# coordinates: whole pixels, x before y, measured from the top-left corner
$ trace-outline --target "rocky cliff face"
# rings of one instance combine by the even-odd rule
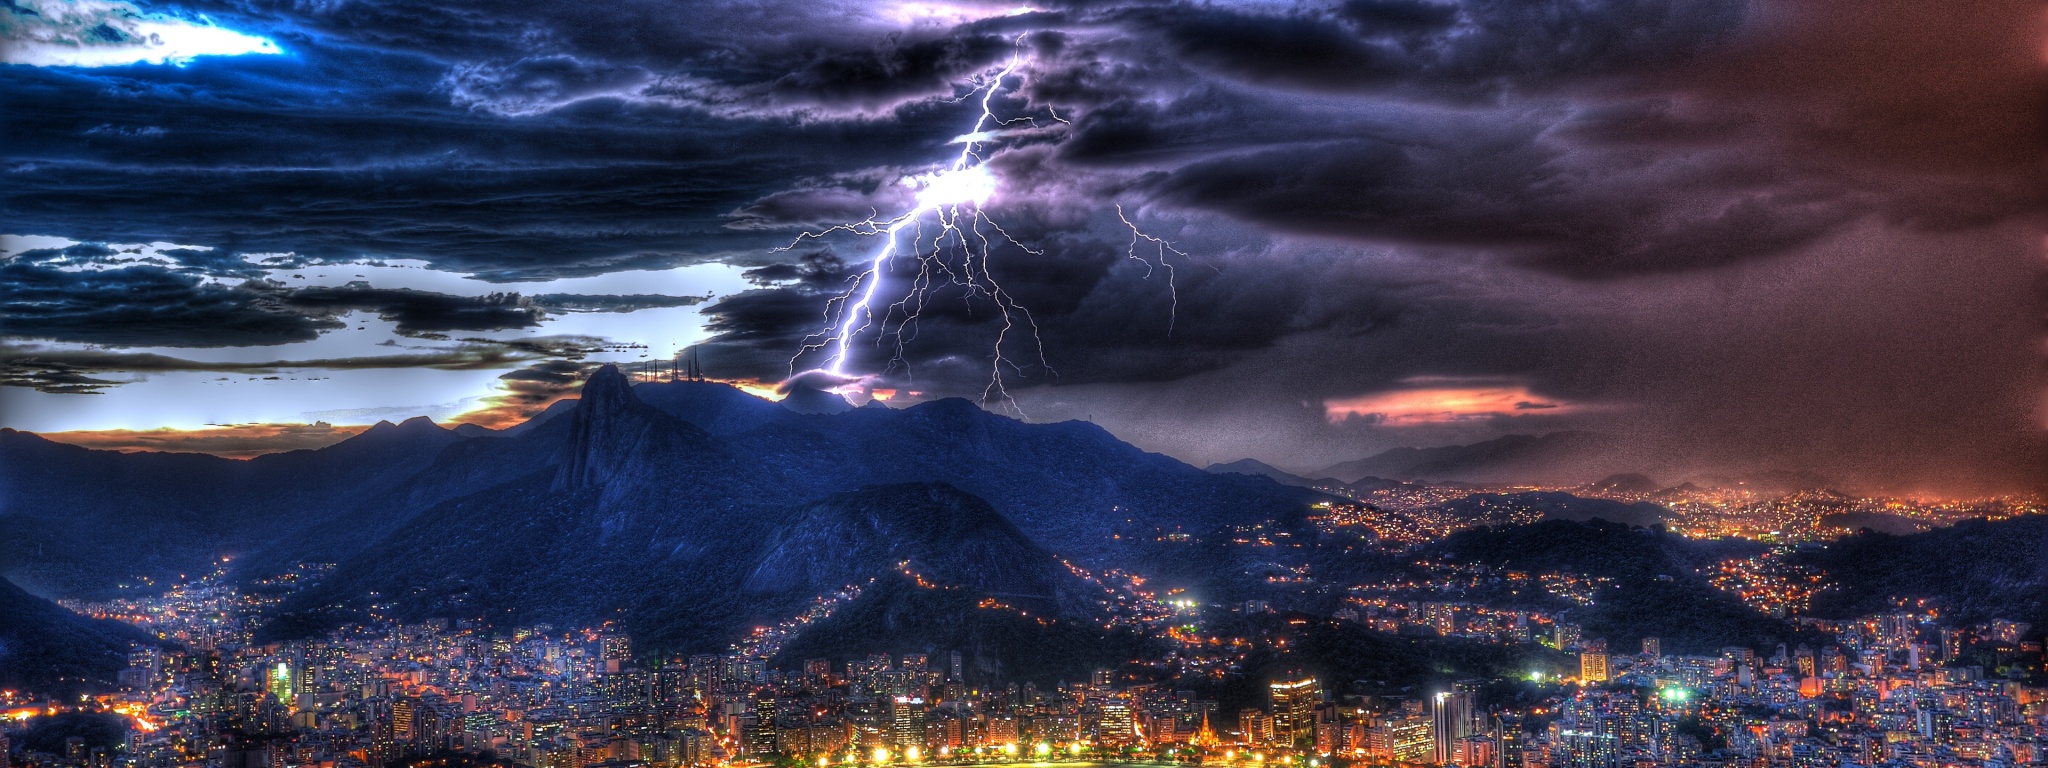
[[[704,457],[718,450],[711,437],[701,429],[663,413],[636,397],[628,380],[613,366],[605,366],[591,376],[584,386],[579,404],[568,416],[567,434],[556,457],[555,491],[598,489],[659,480],[654,475],[674,461]]]

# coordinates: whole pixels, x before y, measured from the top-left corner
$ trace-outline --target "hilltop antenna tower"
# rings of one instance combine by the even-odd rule
[[[678,360],[683,366],[681,375],[683,380],[697,382],[708,381],[701,367],[699,347],[696,345],[692,345],[686,349],[682,355],[678,355]]]

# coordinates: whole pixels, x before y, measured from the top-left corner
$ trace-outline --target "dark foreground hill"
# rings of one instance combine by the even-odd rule
[[[1599,520],[1584,522],[1551,520],[1523,526],[1483,527],[1458,532],[1426,551],[1429,555],[1453,562],[1479,563],[1536,576],[1554,574],[1600,579],[1604,585],[1592,591],[1593,604],[1583,606],[1525,583],[1516,593],[1504,584],[1493,599],[1566,612],[1565,619],[1583,626],[1587,638],[1605,638],[1620,648],[1632,648],[1644,636],[1658,637],[1670,653],[1707,653],[1731,645],[1765,648],[1792,637],[1792,627],[1712,587],[1703,571],[1724,558],[1754,554],[1759,548],[1745,542],[1695,542],[1657,528],[1640,528]]]
[[[1798,554],[1797,560],[1822,569],[1831,587],[1815,597],[1813,611],[1820,616],[1846,618],[1889,610],[1895,598],[1926,599],[1942,610],[1945,619],[1969,623],[2001,618],[2032,623],[2037,634],[2048,628],[2048,516],[2035,515],[1998,521],[1969,520],[1944,528],[1905,536],[1866,531]]]
[[[82,617],[25,591],[8,580],[0,579],[0,688],[53,692],[66,692],[106,687],[126,664],[126,653],[132,643],[155,643],[153,638],[125,624]]]
[[[963,585],[1008,601],[1050,613],[1056,609],[1064,572],[1053,557],[982,500],[946,484],[905,484],[873,487],[834,495],[813,504],[771,538],[763,554],[742,585],[749,594],[815,596],[893,570],[951,585]]]
[[[770,662],[790,667],[808,658],[855,659],[879,652],[892,654],[961,652],[970,681],[1027,680],[1046,684],[1079,679],[1094,669],[1113,669],[1135,658],[1155,657],[1165,650],[1158,641],[1121,630],[1112,631],[1070,612],[1044,613],[971,589],[917,582],[913,577],[889,573],[867,587],[860,599],[807,630]]]

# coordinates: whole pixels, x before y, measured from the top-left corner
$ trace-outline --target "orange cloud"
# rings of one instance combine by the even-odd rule
[[[247,424],[192,430],[165,428],[146,430],[105,430],[41,433],[42,438],[92,449],[131,452],[151,451],[211,454],[228,458],[244,459],[263,454],[324,447],[361,433],[368,426],[336,426],[320,422],[313,424]]]
[[[1333,424],[1358,419],[1385,426],[1414,426],[1539,413],[1552,414],[1572,412],[1577,406],[1534,394],[1524,385],[1469,385],[1464,386],[1421,387],[1372,393],[1346,398],[1332,398],[1324,401],[1325,415]]]

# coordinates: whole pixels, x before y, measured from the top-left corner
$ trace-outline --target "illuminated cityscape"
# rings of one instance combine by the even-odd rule
[[[135,597],[64,604],[80,614],[131,623],[168,643],[132,646],[114,689],[68,698],[7,691],[4,713],[18,727],[69,713],[101,713],[126,725],[117,745],[72,738],[64,752],[16,749],[13,765],[72,767],[449,765],[492,762],[536,768],[966,764],[987,762],[1126,761],[1230,765],[1452,765],[1467,768],[1611,768],[1659,766],[2024,766],[2040,763],[2048,746],[2048,676],[2036,628],[2008,620],[1958,626],[1913,606],[1849,621],[1806,617],[1811,595],[1828,587],[1825,572],[1785,562],[1786,546],[1773,535],[1759,555],[1729,558],[1699,575],[1759,613],[1792,620],[1801,640],[1762,648],[1730,646],[1709,654],[1666,654],[1656,636],[1619,650],[1572,622],[1573,614],[1619,586],[1612,577],[1499,569],[1421,554],[1412,578],[1351,586],[1331,616],[1274,608],[1281,595],[1325,589],[1308,568],[1261,582],[1274,598],[1235,604],[1205,602],[1175,588],[1161,595],[1137,574],[1064,566],[1096,591],[1107,629],[1167,639],[1171,650],[1064,681],[1007,680],[965,662],[960,650],[785,661],[784,648],[878,585],[874,580],[821,596],[800,613],[737,638],[728,653],[669,656],[642,651],[617,627],[492,626],[474,621],[379,622],[285,643],[253,641],[287,595],[332,571],[329,565],[305,565],[240,585],[224,559],[216,571],[167,586],[134,584]],[[1386,689],[1302,672],[1254,682],[1267,691],[1248,702],[1225,692],[1252,656],[1286,652],[1328,627],[1512,649],[1526,666],[1492,678],[1427,676],[1435,687]],[[1355,507],[1327,506],[1316,524],[1333,533],[1363,525],[1385,552],[1434,552],[1408,536],[1414,516],[1385,521]],[[1358,547],[1340,536],[1308,541],[1266,525],[1227,533],[1229,546],[1254,550]],[[904,563],[888,579],[931,592],[957,589]],[[1511,512],[1482,525],[1529,525]],[[1023,612],[985,597],[981,611]],[[1314,656],[1290,656],[1305,667],[1329,668]],[[1513,608],[1538,598],[1557,609]]]

